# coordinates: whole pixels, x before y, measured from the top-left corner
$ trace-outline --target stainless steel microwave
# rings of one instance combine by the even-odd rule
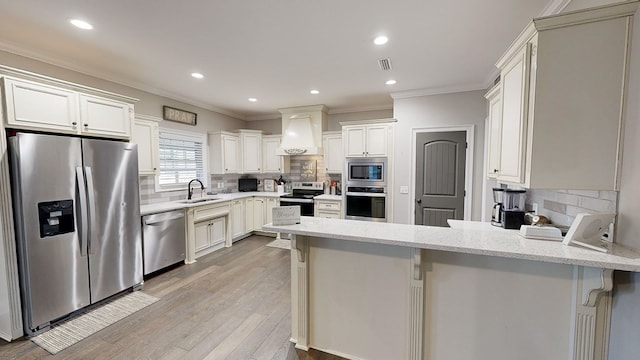
[[[369,185],[381,186],[385,186],[387,181],[387,158],[376,157],[378,158],[346,158],[347,178],[346,180],[348,184],[365,186]]]

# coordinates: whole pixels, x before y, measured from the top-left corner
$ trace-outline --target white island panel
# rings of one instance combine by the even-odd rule
[[[482,359],[503,360],[569,359],[571,327],[573,266],[558,264],[547,264],[529,261],[434,251],[425,251],[425,315],[424,358],[435,360],[441,359],[472,360]]]
[[[410,258],[410,249],[391,246],[356,243],[329,239],[309,238],[309,344],[314,348],[340,355],[364,359],[407,359],[408,315],[410,267],[408,265]]]

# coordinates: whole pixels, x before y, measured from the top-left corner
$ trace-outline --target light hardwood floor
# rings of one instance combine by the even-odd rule
[[[232,248],[225,248],[198,259],[195,264],[179,266],[146,280],[142,292],[161,298],[157,302],[53,356],[30,341],[22,339],[9,343],[0,340],[0,359],[182,359],[295,360],[334,360],[343,358],[316,351],[305,352],[295,349],[289,340],[291,327],[290,284],[290,254],[288,250],[264,246],[273,238],[252,236],[233,244]]]

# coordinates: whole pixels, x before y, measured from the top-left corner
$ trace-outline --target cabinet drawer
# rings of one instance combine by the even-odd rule
[[[340,219],[341,217],[339,212],[323,211],[317,211],[314,217],[325,218]]]
[[[318,202],[317,205],[318,210],[329,210],[338,211],[338,213],[341,209],[341,203],[339,202],[327,202],[321,201],[323,202]]]
[[[197,222],[218,217],[225,216],[229,214],[229,207],[227,202],[223,204],[217,204],[214,206],[205,206],[197,208],[194,212],[194,222]]]

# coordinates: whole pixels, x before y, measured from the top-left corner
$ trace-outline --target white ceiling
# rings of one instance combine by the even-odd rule
[[[390,93],[411,93],[415,90],[433,93],[487,88],[495,74],[494,63],[531,19],[553,10],[553,0],[468,0],[448,1],[410,0],[392,1],[370,0],[111,0],[0,0],[0,49],[16,53],[248,120],[274,117],[278,108],[322,104],[327,105],[332,113],[392,108]],[[72,18],[82,18],[95,25],[92,31],[77,30],[67,22]],[[384,72],[378,67],[377,59],[391,58],[392,70]],[[381,33],[390,38],[386,45],[376,47],[371,40]],[[206,77],[198,81],[189,75],[196,70]],[[397,85],[386,85],[385,80],[397,79]],[[313,87],[319,90],[319,95],[308,94]],[[256,97],[258,102],[250,103],[248,97]]]

